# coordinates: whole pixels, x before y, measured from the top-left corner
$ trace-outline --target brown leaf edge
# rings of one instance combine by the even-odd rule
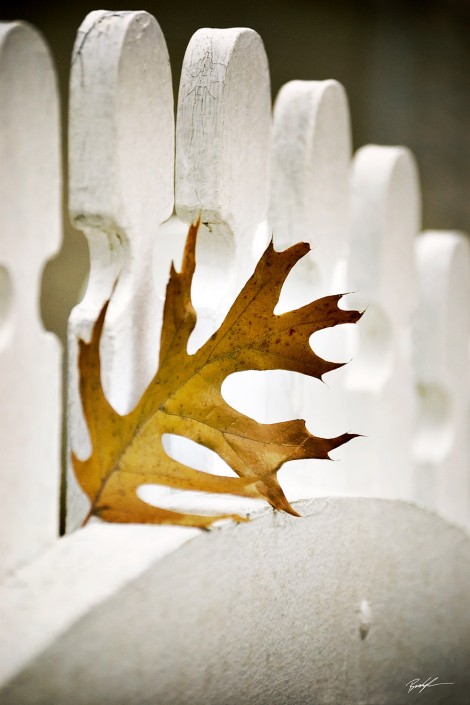
[[[259,489],[265,489],[260,494],[276,509],[281,509],[295,516],[300,516],[291,506],[283,494],[275,476],[282,464],[292,458],[286,457],[283,461],[264,475],[240,478],[246,486],[256,483]],[[109,300],[104,305],[94,327],[90,344],[80,341],[80,383],[83,401],[83,389],[85,382],[82,361],[94,355],[97,368],[95,365],[94,383],[101,387],[99,352],[99,342]],[[239,515],[201,516],[179,513],[147,505],[149,508],[156,509],[160,514],[158,521],[150,521],[150,523],[165,523],[195,526],[205,528],[219,519],[231,518],[237,521],[247,520]],[[259,426],[283,426],[287,424],[298,424],[297,431],[304,435],[303,445],[311,442],[319,448],[318,443],[322,446],[321,455],[297,455],[297,457],[317,457],[329,458],[329,452],[359,435],[347,433],[332,439],[320,439],[309,433],[303,420],[294,420],[276,425],[267,425],[259,424]],[[185,282],[184,289],[190,286],[194,268],[194,254],[195,242],[198,226],[198,222],[190,228],[182,270],[179,274],[172,265],[170,280],[167,291],[167,296],[171,286],[171,280]],[[257,270],[272,256],[281,256],[286,253],[296,251],[292,261],[280,275],[279,292],[291,268],[310,248],[308,244],[300,243],[280,253],[275,252],[272,240],[257,266]],[[354,323],[363,315],[356,311],[344,311],[336,307],[340,319],[333,323],[328,321],[327,326],[348,322]],[[340,367],[345,363],[330,363],[317,357],[310,348],[311,357],[324,364],[323,373]],[[182,306],[191,312],[193,320],[187,329],[188,334],[195,325],[195,313],[192,307],[190,296],[186,296],[186,304],[183,295]],[[337,304],[343,295],[334,295],[311,303],[302,309],[306,309],[323,301]],[[246,285],[237,298],[221,327],[225,324],[236,303],[245,289]],[[321,374],[314,373],[310,370],[303,373],[321,378]],[[109,405],[105,402],[112,414],[122,419]],[[257,369],[285,369],[278,366]],[[299,309],[287,313],[290,315],[299,313]],[[107,521],[123,521],[123,518],[111,519]],[[73,462],[81,463],[75,456]],[[280,319],[272,311],[273,318]],[[92,509],[84,522],[90,518]],[[181,287],[177,286],[181,296]],[[235,494],[244,494],[238,490]]]

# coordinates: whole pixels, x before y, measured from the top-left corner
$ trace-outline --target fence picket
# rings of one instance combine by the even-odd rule
[[[414,365],[418,399],[416,435],[414,439],[413,450],[416,472],[415,497],[417,502],[437,511],[442,516],[470,529],[470,448],[468,428],[470,388],[469,352],[470,324],[468,305],[470,298],[470,248],[467,236],[455,232],[429,231],[417,239],[416,248],[419,288],[419,303],[414,330]]]
[[[257,239],[264,239],[269,189],[269,154],[271,134],[270,84],[267,59],[261,39],[253,30],[244,28],[218,29],[204,28],[195,33],[189,43],[183,63],[178,102],[176,137],[176,211],[179,218],[187,224],[201,218],[196,254],[197,264],[192,287],[192,297],[198,316],[198,321],[189,342],[189,352],[194,351],[217,329],[240,287],[251,273],[257,251]],[[197,444],[172,437],[165,447],[174,458],[193,467],[224,474],[234,474],[217,456]],[[169,508],[199,509],[200,504],[213,503],[215,499],[149,487],[144,494],[147,501],[155,501]],[[224,396],[237,407],[240,397],[239,385],[229,379],[224,386]]]
[[[308,241],[312,248],[311,252],[295,267],[282,291],[278,312],[298,307],[327,294],[345,290],[344,269],[349,243],[349,176],[351,153],[350,123],[347,98],[343,87],[335,80],[321,81],[293,81],[283,86],[275,102],[271,201],[270,216],[276,247],[283,248],[300,241]],[[323,413],[321,404],[311,403],[310,399],[319,385],[319,381],[277,372],[277,384],[266,384],[267,406],[266,420],[278,421],[288,417],[304,417],[311,431],[316,432],[316,418]],[[312,479],[312,462],[296,461],[284,467],[280,475],[283,487],[289,497],[305,496]],[[345,331],[329,329],[323,339],[323,348],[319,352],[328,359],[344,359]]]
[[[309,475],[303,470],[304,493],[317,495],[354,495],[409,499],[413,496],[413,473],[411,459],[412,427],[414,415],[414,398],[411,352],[411,319],[416,303],[413,242],[419,230],[420,208],[419,184],[413,157],[405,148],[371,146],[360,148],[353,161],[351,204],[351,240],[344,290],[355,293],[345,297],[345,306],[366,309],[363,318],[356,326],[349,327],[347,338],[349,364],[325,378],[327,384],[311,390],[305,406],[308,417],[315,418],[315,428],[320,435],[333,436],[346,430],[366,436],[338,449],[331,456],[339,463],[327,464],[313,461]],[[298,496],[301,488],[296,486]]]
[[[411,439],[414,404],[411,350],[411,320],[416,307],[416,282],[414,240],[420,229],[421,206],[419,181],[414,158],[408,150],[398,147],[380,147],[372,145],[359,149],[354,161],[352,188],[352,232],[347,283],[349,291],[355,291],[348,304],[367,309],[362,320],[354,331],[356,353],[353,361],[345,369],[345,390],[348,395],[349,418],[346,425],[367,436],[349,447],[345,470],[348,474],[347,488],[384,497],[408,499],[412,497]]]
[[[348,245],[348,225],[349,167],[351,155],[350,123],[347,98],[343,87],[336,81],[302,81],[296,80],[283,85],[277,97],[274,110],[273,156],[270,219],[276,249],[282,249],[300,241],[309,242],[312,247],[309,265],[308,292],[303,293],[310,300],[333,292],[336,271],[342,259],[346,258]]]
[[[350,121],[347,98],[343,86],[334,80],[320,81],[292,81],[282,87],[275,101],[270,214],[270,221],[276,247],[282,249],[297,242],[306,241],[312,246],[311,252],[299,262],[285,284],[277,309],[278,313],[301,306],[315,299],[338,290],[337,280],[343,270],[348,247],[349,205],[349,170],[351,155]],[[276,373],[276,384],[267,384],[266,421],[279,421],[281,410],[283,418],[304,416],[306,411],[308,422],[310,409],[305,407],[304,399],[308,396],[310,388],[319,383],[313,380]],[[341,332],[329,330],[326,341],[330,349],[324,357],[341,358]],[[289,471],[289,483],[295,483],[302,463],[295,463]]]
[[[72,63],[70,111],[70,210],[72,221],[87,236],[91,259],[90,281],[84,299],[72,312],[69,329],[69,413],[71,446],[80,457],[86,457],[90,450],[78,395],[76,365],[78,338],[89,339],[93,325],[105,301],[111,297],[104,328],[101,349],[103,386],[110,402],[122,414],[134,406],[157,368],[162,303],[153,284],[153,255],[154,241],[159,225],[171,215],[173,207],[174,127],[171,75],[166,44],[156,20],[146,12],[118,12],[96,11],[87,16],[78,32]],[[74,528],[86,512],[86,501],[69,471],[68,526]]]
[[[61,400],[60,346],[55,336],[44,331],[38,312],[38,303],[42,272],[46,262],[59,248],[62,235],[61,208],[61,174],[59,108],[55,71],[46,43],[34,28],[20,22],[0,24],[0,196],[0,394],[2,404],[0,485],[3,499],[0,538],[0,577],[20,564],[33,558],[57,537],[59,509]]]
[[[233,300],[234,295],[253,264],[252,246],[255,233],[266,217],[269,185],[269,152],[271,133],[270,86],[267,59],[260,36],[251,29],[234,28],[230,29],[201,29],[193,35],[186,52],[182,70],[178,102],[176,166],[176,212],[186,224],[201,218],[198,242],[198,265],[193,284],[193,299],[199,314],[199,320],[190,345],[197,347],[216,329]]]

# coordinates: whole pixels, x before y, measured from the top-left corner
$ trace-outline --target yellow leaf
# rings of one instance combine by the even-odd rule
[[[175,488],[266,499],[274,508],[296,515],[277,481],[277,470],[288,460],[307,458],[327,459],[330,451],[354,437],[347,433],[332,439],[318,438],[309,433],[302,419],[272,424],[261,424],[231,408],[221,396],[222,383],[230,373],[247,370],[290,370],[318,378],[341,365],[323,360],[310,347],[309,338],[316,331],[339,324],[356,322],[361,314],[337,308],[340,296],[328,296],[295,310],[279,315],[273,314],[282,286],[290,270],[309,250],[308,244],[301,243],[277,253],[271,243],[261,258],[253,274],[236,299],[221,326],[197,352],[191,355],[187,353],[187,342],[197,320],[190,293],[195,264],[196,223],[189,231],[180,274],[172,266],[166,294],[158,371],[133,411],[124,416],[117,414],[104,397],[100,374],[99,343],[107,308],[106,304],[95,325],[90,344],[80,342],[79,363],[81,399],[91,438],[92,454],[85,462],[73,456],[76,478],[92,504],[86,520],[93,515],[110,522],[164,523],[206,527],[222,516],[200,516],[174,512],[151,506],[138,497],[137,488],[144,484],[160,484]],[[169,457],[162,446],[163,433],[184,436],[213,450],[234,470],[238,477],[223,477],[195,470]]]

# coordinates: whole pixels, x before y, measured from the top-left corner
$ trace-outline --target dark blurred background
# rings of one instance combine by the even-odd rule
[[[350,0],[238,0],[234,2],[206,0],[202,3],[187,1],[134,2],[130,0],[119,7],[111,6],[104,9],[145,9],[157,18],[166,37],[173,71],[175,96],[185,48],[192,34],[200,27],[248,26],[258,31],[264,40],[271,68],[273,98],[283,83],[293,79],[337,79],[344,85],[349,96],[352,118],[354,149],[369,142],[409,146],[417,158],[422,181],[424,208],[424,227],[470,230],[470,134],[468,127],[470,100],[470,0]],[[76,31],[87,12],[103,7],[94,2],[72,1],[68,3],[29,4],[20,2],[2,2],[0,13],[2,19],[25,19],[39,27],[49,44],[56,62],[63,101],[63,124],[66,124],[67,90],[70,57]],[[69,227],[67,218],[63,250],[46,268],[43,283],[43,316],[46,327],[56,331],[63,340],[69,310],[76,301],[88,269],[87,250],[83,236]]]

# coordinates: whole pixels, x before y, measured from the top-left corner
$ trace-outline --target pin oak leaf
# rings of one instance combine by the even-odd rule
[[[187,352],[188,339],[196,323],[196,313],[191,301],[191,285],[195,267],[196,223],[189,231],[180,273],[172,265],[165,300],[158,370],[134,410],[122,417],[108,403],[101,384],[99,346],[107,305],[103,309],[95,325],[90,343],[80,341],[79,354],[80,393],[92,445],[92,455],[83,461],[72,455],[76,478],[91,502],[88,517],[96,516],[108,522],[161,523],[206,527],[222,516],[201,516],[170,511],[149,505],[138,497],[137,488],[144,484],[158,484],[180,489],[232,494],[253,498],[264,498],[272,507],[296,515],[278,483],[277,472],[286,461],[307,458],[328,459],[328,453],[355,436],[348,433],[329,439],[316,437],[309,432],[303,419],[271,424],[259,423],[237,411],[226,403],[221,394],[222,383],[231,373],[248,370],[288,370],[319,378],[342,365],[321,359],[310,347],[309,338],[316,331],[340,324],[357,322],[361,313],[339,309],[340,295],[327,296],[295,310],[278,315],[273,314],[284,282],[292,267],[310,250],[308,244],[299,243],[281,252],[275,251],[271,242],[262,256],[253,274],[238,295],[221,326],[194,355]],[[238,477],[223,477],[192,469],[168,456],[161,443],[164,433],[184,436],[216,452],[235,472]]]

